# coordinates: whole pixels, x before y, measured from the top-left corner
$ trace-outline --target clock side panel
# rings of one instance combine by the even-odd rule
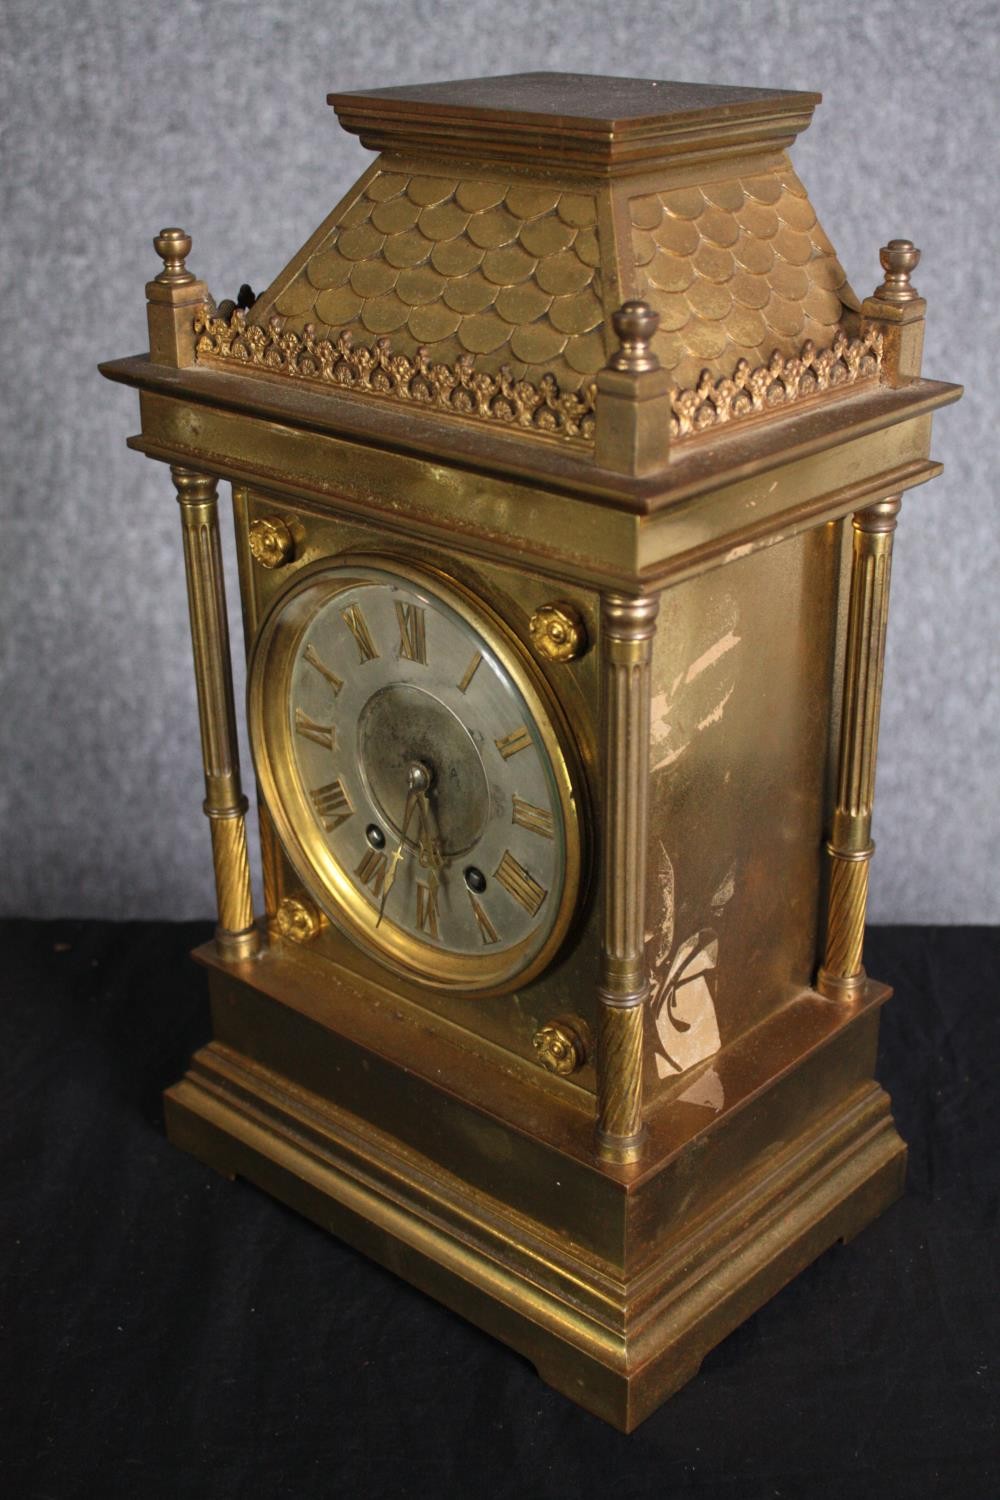
[[[271,604],[306,567],[355,553],[373,554],[441,572],[466,588],[501,620],[526,650],[529,646],[528,622],[534,610],[557,599],[572,604],[586,624],[590,648],[579,660],[559,665],[531,656],[558,705],[576,761],[584,854],[579,911],[555,959],[537,978],[506,994],[477,998],[445,993],[398,977],[326,920],[308,943],[311,956],[396,994],[422,1026],[434,1017],[446,1028],[459,1028],[473,1047],[477,1042],[503,1048],[541,1073],[533,1040],[541,1027],[558,1018],[577,1017],[584,1037],[594,1035],[601,935],[594,899],[592,822],[596,805],[595,707],[599,692],[598,650],[599,604],[596,594],[523,568],[516,569],[456,551],[447,555],[324,508],[312,507],[254,488],[234,487],[234,504],[248,651]],[[277,920],[282,901],[313,902],[283,849],[266,805],[260,799],[266,912],[272,942],[281,943]],[[257,520],[281,520],[292,540],[289,557],[275,568],[253,563],[247,541],[250,526]],[[591,1057],[565,1083],[594,1093],[596,1081]]]
[[[649,1001],[647,1088],[654,1098],[812,985],[817,958],[823,848],[829,802],[829,753],[835,706],[836,658],[848,571],[843,562],[843,523],[834,521],[680,584],[663,594],[653,656],[650,761],[650,840],[646,894]],[[696,1087],[703,1102],[712,1104],[712,1071],[701,1069]]]

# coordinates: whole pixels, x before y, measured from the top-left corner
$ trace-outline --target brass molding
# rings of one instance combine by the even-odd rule
[[[566,663],[576,659],[585,653],[588,643],[586,628],[578,612],[571,604],[560,602],[541,606],[532,614],[529,624],[529,631],[532,644],[537,654],[545,660],[556,663]]]
[[[389,338],[378,337],[370,347],[355,344],[349,330],[334,339],[316,339],[314,327],[308,323],[301,334],[284,330],[284,320],[275,314],[266,329],[247,323],[247,311],[236,307],[227,322],[206,305],[195,314],[196,358],[199,363],[271,375],[283,375],[311,383],[446,411],[458,416],[488,421],[580,443],[593,442],[597,388],[592,381],[576,391],[562,391],[554,375],[545,373],[537,383],[516,377],[506,364],[495,374],[477,368],[473,356],[464,354],[452,364],[432,362],[428,349],[418,348],[413,357],[393,352]]]
[[[747,360],[740,360],[731,377],[713,379],[706,370],[695,389],[671,390],[671,438],[684,438],[738,419],[770,412],[841,387],[877,381],[882,368],[883,334],[873,327],[854,339],[841,327],[830,346],[819,350],[811,340],[804,342],[797,356],[786,358],[776,351],[767,364],[752,369]]]
[[[295,539],[290,528],[280,516],[257,517],[249,525],[249,547],[255,561],[262,567],[269,569],[279,568],[293,559],[295,552]]]
[[[276,926],[281,937],[296,943],[306,943],[318,935],[324,925],[324,918],[317,908],[311,903],[302,898],[287,897],[280,902],[276,915]]]
[[[589,1030],[581,1018],[574,1016],[559,1018],[545,1024],[534,1033],[532,1043],[540,1065],[548,1071],[561,1076],[570,1076],[586,1063],[590,1049]]]

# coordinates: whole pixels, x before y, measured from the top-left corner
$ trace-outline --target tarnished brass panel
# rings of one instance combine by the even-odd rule
[[[927,462],[932,419],[928,415],[856,438],[853,442],[802,457],[794,456],[778,468],[708,490],[693,501],[682,501],[651,516],[641,527],[637,559],[644,576],[652,580],[665,575],[677,577],[715,563],[729,564],[817,524],[865,506],[900,487],[920,483],[939,472],[939,466]]]
[[[513,485],[505,479],[478,474],[472,481],[464,471],[433,459],[394,453],[327,435],[310,434],[308,440],[285,423],[254,421],[224,410],[209,410],[144,392],[142,445],[186,454],[197,452],[238,482],[252,480],[336,505],[360,514],[387,533],[417,538],[424,544],[453,545],[512,561],[528,553],[535,568],[549,560],[551,575],[573,578],[583,575],[606,572],[618,558],[630,555],[629,538],[637,533],[636,523],[606,508],[527,484]]]
[[[832,674],[841,561],[839,526],[825,525],[665,592],[654,646],[650,749],[650,848],[646,898],[650,1044],[648,1058],[650,1088],[679,1087],[686,1074],[811,983],[817,943],[820,858],[824,834],[827,744],[834,693]],[[710,1111],[721,1103],[713,1074],[702,1071],[695,1086],[697,1102]]]

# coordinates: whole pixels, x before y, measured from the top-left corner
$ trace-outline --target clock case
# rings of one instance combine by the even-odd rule
[[[250,306],[216,305],[184,263],[191,241],[178,229],[156,237],[164,268],[147,288],[151,352],[101,367],[140,392],[141,432],[129,445],[171,468],[181,510],[219,918],[216,940],[196,953],[208,974],[214,1038],[165,1097],[169,1137],[220,1171],[253,1181],[526,1354],[549,1383],[627,1431],[694,1373],[708,1350],[834,1241],[848,1239],[902,1191],[905,1151],[874,1073],[879,1009],[891,992],[861,966],[892,533],[902,493],[940,472],[929,454],[931,413],[961,391],[919,376],[925,304],[909,281],[919,255],[906,240],[883,248],[884,283],[864,303],[855,298],[786,154],[819,95],[539,74],[331,96],[342,124],[380,155],[269,289]],[[473,1000],[402,981],[323,920],[260,810],[264,913],[253,917],[216,509],[217,480],[231,483],[247,648],[268,608],[302,569],[357,551],[441,570],[483,600],[533,656],[573,734],[589,860],[578,914],[556,961],[515,993]],[[537,623],[554,604],[570,628],[557,653]]]

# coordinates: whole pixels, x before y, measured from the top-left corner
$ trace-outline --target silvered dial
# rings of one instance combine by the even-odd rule
[[[416,572],[354,566],[325,569],[293,592],[266,629],[253,664],[251,694],[278,676],[283,703],[252,717],[258,769],[273,786],[293,861],[330,915],[393,963],[432,983],[482,990],[535,966],[565,926],[578,864],[576,818],[569,775],[541,690],[513,643],[460,592]]]

